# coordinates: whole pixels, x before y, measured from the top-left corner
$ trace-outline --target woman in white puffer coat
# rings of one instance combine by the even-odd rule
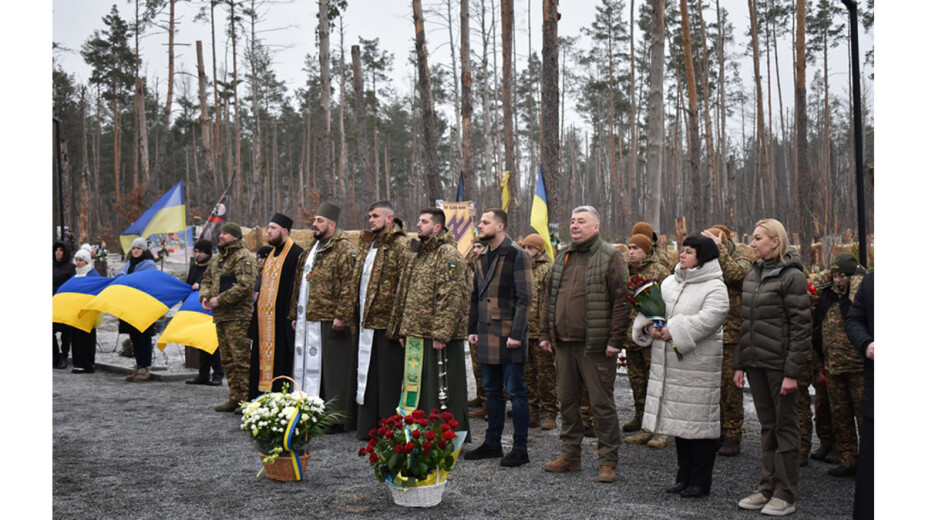
[[[633,324],[633,340],[640,346],[651,345],[651,362],[642,428],[652,433],[675,437],[678,459],[678,470],[674,485],[665,491],[687,498],[709,495],[712,482],[712,473],[720,430],[720,392],[723,339],[722,326],[729,308],[728,295],[718,260],[719,252],[713,240],[700,236],[692,236],[684,240],[679,263],[673,275],[665,279],[660,288],[666,307],[667,325],[657,330],[644,315],[638,314]]]

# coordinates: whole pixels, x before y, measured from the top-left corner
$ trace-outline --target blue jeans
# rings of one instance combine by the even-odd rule
[[[501,446],[501,435],[504,427],[506,403],[502,388],[503,383],[512,402],[514,431],[513,442],[513,450],[526,451],[529,422],[529,408],[525,383],[524,363],[517,364],[481,365],[481,376],[487,400],[488,424],[485,440],[485,445],[496,446]]]

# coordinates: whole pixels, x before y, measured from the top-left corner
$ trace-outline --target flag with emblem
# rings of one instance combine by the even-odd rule
[[[473,221],[474,203],[469,201],[455,202],[451,202],[443,201],[442,208],[446,217],[446,228],[453,236],[457,244],[458,251],[465,257],[471,249],[475,239],[475,226]]]

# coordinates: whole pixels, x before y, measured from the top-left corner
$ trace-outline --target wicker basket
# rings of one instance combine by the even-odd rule
[[[263,459],[269,456],[260,452],[260,457],[263,464],[266,476],[271,479],[279,481],[295,481],[300,480],[296,477],[291,458],[285,453],[281,454],[274,463],[270,464],[263,463]],[[300,456],[301,465],[303,469],[303,481],[306,466],[311,457],[311,453],[305,453]]]
[[[431,485],[403,488],[401,488],[390,485],[388,486],[395,504],[400,506],[411,507],[431,507],[440,503],[446,486],[446,481]]]

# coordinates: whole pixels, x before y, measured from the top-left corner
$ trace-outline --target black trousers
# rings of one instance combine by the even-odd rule
[[[860,445],[860,451],[858,459],[856,481],[853,515],[854,520],[865,520],[874,518],[874,418],[864,417],[861,430]]]
[[[66,359],[70,351],[71,341],[71,333],[72,327],[58,323],[53,323],[53,356],[54,362],[57,362],[60,356],[62,356]],[[61,332],[61,340],[60,349],[56,333]]]
[[[678,470],[676,478],[676,483],[685,483],[689,486],[699,486],[707,490],[711,490],[712,480],[712,474],[716,455],[718,439],[685,439],[678,437],[675,440],[678,462]]]
[[[93,369],[95,366],[96,340],[97,334],[95,329],[88,333],[76,328],[71,328],[71,340],[73,348],[73,365],[78,368]]]
[[[222,365],[220,349],[216,349],[214,353],[210,354],[203,350],[198,350],[199,354],[199,379],[204,380],[209,380],[209,373],[211,368],[213,375],[213,379],[220,381],[224,377],[225,373]]]

